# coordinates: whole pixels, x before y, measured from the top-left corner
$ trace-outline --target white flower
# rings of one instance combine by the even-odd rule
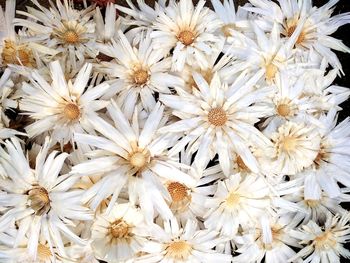
[[[261,76],[261,71],[254,75],[242,74],[229,88],[226,83],[221,83],[218,74],[215,74],[209,85],[200,74],[194,73],[194,78],[199,90],[193,89],[193,95],[183,90],[177,89],[178,95],[161,95],[160,99],[164,104],[173,109],[173,114],[182,119],[161,129],[162,133],[183,133],[184,137],[171,150],[171,154],[178,152],[188,144],[187,151],[191,153],[197,151],[194,163],[200,169],[204,169],[210,160],[214,158],[215,154],[218,154],[220,164],[225,174],[229,175],[232,164],[231,158],[231,151],[238,154],[251,171],[258,172],[259,170],[256,160],[252,154],[249,146],[255,146],[259,148],[263,148],[270,143],[264,135],[253,126],[260,118],[266,114],[265,110],[254,106],[254,103],[264,99],[270,89],[264,88],[255,91],[253,86]]]
[[[109,86],[106,82],[95,87],[87,87],[92,68],[92,64],[85,64],[81,69],[73,82],[70,80],[66,81],[65,76],[58,61],[50,63],[50,69],[52,81],[50,85],[37,71],[32,72],[30,79],[32,84],[24,83],[22,88],[24,93],[23,99],[20,102],[20,109],[26,112],[30,117],[34,119],[33,123],[24,128],[30,137],[35,137],[45,132],[50,132],[53,143],[59,142],[63,145],[70,141],[74,146],[73,139],[73,132],[86,132],[93,133],[93,129],[90,123],[91,116],[97,111],[105,107],[109,102],[98,99],[108,90]]]
[[[332,12],[332,8],[339,0],[333,0],[318,8],[312,6],[312,0],[299,0],[279,1],[279,5],[271,1],[250,0],[254,7],[247,7],[246,9],[261,15],[261,20],[263,20],[265,25],[269,23],[272,24],[275,22],[279,23],[283,35],[288,38],[296,38],[296,49],[302,51],[316,50],[319,54],[319,60],[325,58],[327,62],[335,68],[342,71],[342,67],[336,55],[330,49],[345,52],[350,52],[350,49],[346,46],[341,41],[330,36],[334,32],[342,25],[349,23],[349,13],[339,14],[331,17]]]
[[[234,59],[231,55],[227,55],[223,49],[224,41],[221,46],[218,45],[218,49],[214,50],[211,54],[206,56],[207,62],[207,66],[203,67],[195,66],[196,65],[191,66],[186,64],[183,70],[175,73],[185,81],[185,86],[180,85],[180,87],[191,93],[193,88],[198,89],[197,85],[193,77],[195,72],[202,75],[206,82],[210,83],[216,72],[222,81],[231,84],[235,81],[244,68],[242,66],[242,62]]]
[[[31,45],[37,52],[42,54],[43,59],[47,62],[52,61],[52,57],[57,55],[65,61],[66,71],[69,72],[80,67],[84,62],[86,56],[92,57],[96,57],[96,51],[93,47],[95,36],[95,24],[91,18],[93,13],[93,6],[80,11],[73,8],[73,1],[71,0],[57,0],[54,6],[52,2],[49,9],[42,6],[36,1],[34,3],[38,9],[28,9],[28,12],[19,12],[23,15],[34,20],[16,18],[14,23],[27,29],[28,38],[27,41],[32,43]]]
[[[42,234],[40,235],[39,240],[37,244],[37,256],[35,257],[28,255],[27,247],[28,245],[28,238],[24,236],[19,243],[15,240],[19,230],[14,226],[10,228],[4,233],[2,233],[2,237],[0,241],[6,247],[1,247],[0,259],[2,263],[52,263],[50,262],[64,263],[65,261],[56,253],[57,249],[53,247],[50,248],[50,243],[47,242]],[[12,247],[17,243],[17,247]],[[64,244],[68,246],[68,243]]]
[[[0,195],[0,203],[2,207],[7,207],[6,212],[0,218],[0,228],[2,232],[10,224],[15,221],[19,229],[14,246],[16,248],[27,234],[28,240],[27,252],[30,257],[37,258],[37,248],[40,235],[42,235],[45,241],[49,242],[51,251],[53,253],[52,247],[56,247],[58,255],[66,256],[66,254],[61,235],[62,234],[72,242],[79,244],[84,244],[84,241],[74,234],[69,227],[74,227],[74,220],[92,220],[92,215],[89,210],[81,204],[81,196],[83,191],[79,190],[72,190],[72,187],[79,177],[68,174],[60,174],[62,166],[68,154],[64,153],[57,155],[57,151],[48,154],[50,142],[47,139],[36,159],[35,169],[30,168],[29,162],[24,155],[18,139],[13,138],[5,142],[5,149],[0,149],[0,163],[4,167],[7,177],[0,180],[0,188],[7,193]]]
[[[191,187],[177,181],[165,180],[164,181],[166,188],[170,195],[171,199],[168,204],[174,215],[180,222],[185,224],[189,219],[194,220],[198,218],[202,218],[205,213],[205,202],[208,197],[209,196],[214,194],[217,186],[216,181],[224,177],[221,169],[219,165],[215,165],[209,168],[208,168],[201,172],[199,172],[194,169],[188,170],[192,177],[197,178],[196,184]],[[192,156],[190,155],[186,155],[183,150],[180,156],[180,160],[182,164],[190,165]]]
[[[166,0],[162,0],[156,1],[154,3],[154,9],[153,9],[149,6],[142,0],[138,0],[137,2],[137,6],[135,6],[133,2],[128,0],[126,1],[130,8],[116,4],[116,8],[122,12],[132,17],[134,19],[124,21],[124,23],[132,25],[136,25],[141,28],[147,28],[151,26],[151,25],[155,20],[159,14],[159,12],[165,8],[166,4]]]
[[[149,253],[136,259],[135,262],[154,263],[158,262],[179,263],[191,262],[196,263],[203,262],[207,263],[212,262],[231,262],[231,255],[227,255],[219,253],[213,250],[214,247],[225,240],[224,238],[218,236],[217,232],[205,230],[198,230],[197,221],[188,220],[184,228],[181,229],[176,219],[171,219],[173,220],[164,222],[164,229],[156,225],[152,229],[154,233],[152,242],[146,245],[143,252]]]
[[[294,228],[294,222],[288,217],[274,217],[269,219],[265,217],[262,217],[257,227],[244,230],[241,237],[236,237],[237,245],[240,247],[235,251],[241,254],[233,258],[233,262],[249,263],[260,262],[265,259],[263,262],[269,263],[280,262],[287,262],[288,259],[297,253],[289,246],[300,247],[296,238],[290,236],[289,232]]]
[[[109,213],[105,213],[98,215],[91,228],[91,238],[92,242],[91,245],[95,253],[96,257],[109,263],[118,262],[129,259],[135,256],[138,252],[142,251],[143,246],[148,242],[147,238],[148,234],[148,226],[144,223],[144,218],[140,210],[135,208],[128,203],[115,205]]]
[[[321,126],[317,116],[324,110],[325,106],[316,94],[308,94],[305,90],[306,85],[304,78],[300,77],[295,79],[291,76],[290,71],[283,71],[276,75],[274,84],[272,86],[273,90],[266,99],[259,104],[269,108],[270,108],[270,117],[268,115],[261,128],[268,127],[265,129],[274,130],[286,121],[291,120],[297,122],[302,122],[311,123],[315,125]],[[323,98],[325,96],[319,96]]]
[[[103,178],[87,191],[86,199],[91,201],[90,206],[94,209],[106,198],[112,195],[112,198],[109,204],[108,211],[112,208],[118,197],[121,190],[126,186],[130,202],[134,204],[138,202],[145,215],[147,222],[153,221],[155,208],[163,218],[172,218],[172,214],[165,200],[170,200],[170,196],[166,189],[162,184],[160,178],[176,181],[191,186],[195,184],[195,180],[189,175],[178,169],[187,167],[168,157],[167,153],[167,149],[172,146],[177,139],[177,136],[165,135],[158,135],[157,131],[163,124],[163,111],[164,107],[157,103],[154,109],[150,114],[145,123],[141,130],[136,113],[131,124],[127,119],[114,101],[106,107],[109,115],[113,121],[113,126],[101,118],[95,117],[92,121],[94,128],[103,136],[96,136],[77,133],[75,136],[76,141],[97,147],[98,149],[95,154],[96,158],[90,160],[79,164],[73,168],[73,173],[86,175],[103,174]]]
[[[299,172],[308,167],[313,163],[320,149],[320,136],[315,126],[306,124],[302,122],[288,121],[276,128],[276,131],[269,131],[267,135],[270,137],[273,144],[273,150],[268,154],[265,153],[270,151],[265,149],[264,157],[260,159],[262,167],[265,167],[265,171],[267,170],[271,173],[286,175],[294,175]]]
[[[98,44],[97,49],[115,60],[108,62],[103,62],[95,66],[97,70],[106,74],[111,80],[107,82],[112,86],[108,93],[111,97],[115,95],[116,100],[121,107],[126,116],[130,119],[137,104],[141,102],[142,107],[149,113],[155,106],[156,102],[154,97],[155,93],[166,94],[170,93],[169,87],[182,85],[182,80],[169,73],[171,65],[171,58],[164,58],[161,50],[155,49],[150,37],[150,31],[141,33],[141,39],[137,46],[132,45],[121,31],[118,32],[118,39],[110,44]]]
[[[224,40],[220,36],[214,35],[215,31],[219,28],[220,22],[216,17],[215,13],[208,8],[204,7],[205,1],[202,0],[194,7],[192,0],[181,0],[177,3],[172,0],[166,8],[159,10],[158,15],[152,25],[155,31],[150,34],[154,41],[154,48],[163,50],[166,53],[173,49],[172,58],[172,69],[175,71],[181,71],[186,63],[192,66],[198,66],[204,69],[207,65],[206,56],[211,54],[218,44]]]
[[[236,31],[240,32],[243,31],[251,31],[251,26],[248,20],[248,12],[239,6],[238,5],[237,12],[233,0],[225,0],[222,2],[218,0],[212,0],[211,2],[216,13],[222,22],[221,29],[222,34],[227,38],[231,38],[231,37],[235,36]]]
[[[272,202],[274,206],[279,208],[279,214],[288,214],[293,217],[293,221],[301,222],[301,224],[305,224],[311,220],[315,222],[325,223],[328,212],[329,213],[342,215],[348,211],[341,207],[341,203],[349,200],[350,196],[348,193],[350,189],[344,188],[341,189],[341,193],[338,197],[330,198],[326,193],[322,191],[319,198],[315,197],[313,199],[309,199],[305,198],[304,193],[301,182],[297,182],[301,180],[292,180],[288,182],[281,183],[276,186],[278,192],[283,194],[282,197],[274,198]],[[286,184],[290,187],[285,188]],[[284,193],[288,193],[284,195]]]
[[[205,218],[204,224],[206,228],[218,231],[220,231],[222,235],[232,237],[237,233],[239,226],[246,227],[255,223],[260,216],[269,212],[270,206],[269,189],[263,178],[251,175],[248,175],[242,179],[240,174],[234,174],[224,181],[219,181],[216,192],[212,199],[208,197],[205,203],[205,206],[208,210],[204,216]]]
[[[320,120],[324,128],[319,130],[321,136],[320,147],[316,155],[313,160],[313,165],[306,171],[302,174],[297,174],[296,178],[304,178],[305,196],[308,199],[317,199],[321,197],[321,188],[325,191],[329,197],[333,198],[339,196],[340,192],[340,189],[337,183],[339,182],[346,186],[350,186],[349,160],[350,157],[348,151],[350,146],[349,142],[350,132],[350,117],[347,118],[337,125],[337,114],[336,110],[331,110],[326,116],[322,116]]]
[[[113,3],[109,3],[106,7],[104,17],[101,12],[100,7],[96,7],[95,13],[94,15],[94,19],[96,26],[95,35],[96,33],[96,42],[99,43],[108,43],[117,36],[117,31],[120,30],[126,29],[126,26],[122,24],[121,16],[120,18],[119,16],[117,20],[117,14],[115,6]]]
[[[350,251],[343,246],[350,240],[350,225],[349,227],[350,214],[347,213],[342,216],[333,216],[329,214],[323,228],[311,220],[307,225],[303,225],[300,230],[294,231],[290,233],[294,238],[301,240],[300,243],[305,245],[305,247],[297,253],[294,257],[290,258],[288,262],[293,262],[298,259],[302,258],[306,262],[312,262],[316,263],[320,262],[324,263],[329,262],[340,262],[339,256],[349,259],[350,257]]]
[[[0,68],[11,64],[22,65],[28,67],[32,67],[36,66],[34,55],[31,48],[29,44],[24,42],[22,38],[16,32],[13,24],[15,15],[16,7],[16,1],[10,0],[6,0],[6,8],[4,13],[0,5]]]

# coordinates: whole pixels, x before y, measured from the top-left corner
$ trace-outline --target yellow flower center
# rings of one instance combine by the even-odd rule
[[[307,206],[311,208],[314,208],[318,206],[320,202],[319,200],[315,199],[305,199],[304,201]]]
[[[221,31],[222,31],[225,37],[231,37],[232,35],[232,29],[235,29],[235,25],[232,23],[228,23],[230,24],[225,24],[225,25],[221,27]]]
[[[297,25],[298,24],[294,24],[288,27],[287,28],[287,36],[290,37],[291,37],[296,29]],[[305,32],[301,31],[301,33],[300,33],[296,42],[297,44],[301,44],[305,39]]]
[[[324,250],[328,250],[328,249],[336,246],[337,242],[334,237],[330,231],[327,231],[322,234],[316,237],[313,242],[315,246],[316,249]]]
[[[176,182],[172,182],[168,185],[167,189],[171,197],[173,202],[180,202],[184,200],[184,199],[188,197],[187,188],[186,186],[180,183]]]
[[[290,115],[291,111],[289,105],[287,104],[279,104],[277,107],[277,111],[278,115],[283,116],[281,117],[285,117],[289,115]]]
[[[19,65],[23,65],[29,67],[33,67],[34,64],[32,51],[25,46],[24,45],[18,46],[12,41],[8,40],[4,40],[5,44],[1,55],[3,62],[4,65],[12,64]]]
[[[131,227],[122,219],[117,219],[117,220],[113,222],[110,226],[109,231],[110,229],[110,234],[115,238],[127,238],[131,236]]]
[[[188,30],[183,30],[185,31],[181,31],[178,35],[178,40],[184,44],[186,46],[190,45],[194,42],[195,38],[195,34],[192,32]]]
[[[242,159],[241,156],[237,156],[236,161],[236,163],[238,167],[240,170],[241,171],[250,171],[250,170],[246,165]]]
[[[226,206],[230,208],[236,207],[240,200],[240,195],[236,193],[232,192],[231,191],[225,201]]]
[[[71,121],[78,119],[80,115],[80,111],[79,107],[75,104],[74,103],[70,103],[65,106],[63,114],[64,114],[65,118]]]
[[[78,33],[72,29],[69,29],[63,34],[62,39],[65,43],[74,45],[78,43],[80,43],[80,39]]]
[[[277,66],[276,66],[272,63],[270,63],[266,65],[265,74],[266,80],[271,81],[274,79],[276,74],[278,70]]]
[[[137,168],[141,168],[145,166],[148,161],[148,159],[146,155],[144,153],[140,152],[136,152],[132,154],[130,158],[130,164],[135,167]]]
[[[140,70],[135,71],[133,77],[136,84],[141,85],[145,84],[147,81],[149,77],[149,75],[147,71],[142,69],[138,69]]]
[[[168,245],[166,249],[166,254],[167,256],[176,260],[187,260],[190,254],[191,254],[192,248],[190,244],[189,245],[186,241],[178,240],[180,241],[175,241],[169,244]]]
[[[46,261],[48,261],[52,255],[50,248],[44,245],[39,243],[37,249],[37,253],[39,260]]]
[[[208,121],[215,126],[222,126],[226,123],[227,119],[227,117],[226,113],[221,107],[217,107],[210,110],[208,114]]]
[[[40,186],[37,185],[32,188],[34,189],[29,190],[28,195],[29,195],[28,199],[30,202],[30,207],[34,210],[36,215],[42,215],[47,213],[50,209],[50,200],[48,192],[46,189]]]
[[[287,152],[291,152],[291,151],[295,150],[297,144],[296,143],[296,138],[289,136],[287,136],[287,138],[286,136],[282,142],[282,146],[283,150]]]

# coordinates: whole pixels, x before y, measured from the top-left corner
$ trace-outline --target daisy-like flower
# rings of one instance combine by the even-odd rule
[[[249,147],[253,145],[259,148],[263,148],[270,143],[261,132],[253,126],[262,116],[266,115],[265,109],[253,106],[255,103],[265,98],[269,89],[265,87],[255,91],[253,85],[261,78],[262,71],[260,71],[253,76],[242,73],[230,87],[225,83],[221,83],[218,74],[215,74],[209,85],[200,74],[194,73],[193,77],[199,89],[193,89],[193,93],[191,94],[183,90],[177,89],[178,95],[161,95],[160,100],[167,106],[173,109],[173,114],[182,119],[161,129],[162,133],[183,133],[184,137],[171,149],[171,154],[178,152],[188,144],[187,150],[191,153],[197,151],[194,163],[198,168],[203,170],[211,159],[218,153],[220,164],[225,174],[229,175],[232,166],[231,153],[234,152],[241,156],[242,159],[249,169],[254,172],[259,172],[258,164]]]
[[[278,127],[277,126],[275,131],[269,131],[265,133],[271,140],[273,144],[273,148],[268,158],[265,151],[264,157],[260,158],[261,166],[268,167],[270,172],[277,174],[294,175],[299,172],[308,167],[313,163],[320,149],[320,136],[315,125],[307,125],[302,122],[287,121]]]
[[[339,215],[333,216],[329,214],[325,223],[324,226],[320,226],[313,221],[309,221],[308,225],[303,225],[300,230],[290,232],[291,236],[302,241],[300,243],[306,246],[293,257],[289,259],[289,262],[294,262],[297,260],[302,258],[306,262],[313,262],[317,263],[320,262],[324,263],[329,262],[340,262],[340,256],[349,259],[350,257],[350,251],[343,246],[350,240],[350,225],[349,227],[350,214],[347,213],[340,217]]]
[[[298,122],[304,122],[311,123],[315,125],[321,125],[318,119],[319,112],[322,112],[325,107],[321,102],[317,96],[311,95],[305,93],[305,83],[304,79],[300,77],[295,79],[290,75],[289,71],[283,71],[276,75],[275,82],[273,86],[274,90],[267,99],[260,104],[270,108],[271,112],[262,125],[262,127],[268,126],[267,129],[274,130],[286,121],[291,120]]]
[[[1,233],[0,243],[3,245],[0,249],[0,259],[2,263],[49,263],[53,262],[60,263],[67,263],[67,258],[60,256],[57,252],[57,248],[53,246],[53,244],[47,241],[42,233],[40,234],[38,243],[37,244],[37,253],[36,257],[29,255],[27,248],[30,243],[26,235],[19,241],[16,240],[16,238],[19,234],[19,229],[17,229],[15,225],[11,225],[8,229]],[[65,240],[64,243],[65,248],[67,251],[70,247],[69,241]],[[92,261],[88,263],[99,263]]]
[[[76,141],[97,147],[95,158],[77,165],[73,167],[73,173],[88,175],[99,174],[103,173],[103,178],[95,184],[87,191],[86,199],[91,200],[90,205],[95,210],[101,202],[110,196],[112,197],[107,211],[111,210],[119,195],[123,187],[127,187],[130,202],[134,204],[138,203],[145,215],[147,222],[153,221],[154,215],[155,208],[163,218],[172,218],[172,214],[165,200],[170,200],[170,196],[166,189],[162,184],[160,178],[179,182],[189,186],[195,185],[195,181],[191,176],[184,172],[179,170],[179,168],[185,168],[185,165],[179,163],[174,159],[169,158],[167,154],[167,149],[171,147],[178,138],[171,135],[158,135],[157,131],[163,124],[163,113],[164,107],[157,103],[155,107],[147,119],[142,129],[140,129],[136,111],[131,124],[127,119],[114,101],[106,107],[109,115],[113,121],[113,126],[98,116],[92,120],[94,127],[102,136],[96,136],[77,133],[75,136]]]
[[[259,70],[263,70],[265,83],[269,85],[275,82],[276,74],[284,70],[288,70],[289,73],[293,73],[294,69],[305,65],[296,62],[292,52],[293,46],[296,40],[296,36],[285,41],[280,36],[280,31],[277,23],[274,24],[270,33],[268,34],[263,31],[258,24],[252,22],[252,29],[254,34],[250,35],[235,33],[235,39],[236,39],[226,51],[229,54],[238,58],[241,62],[241,69],[257,71]],[[310,62],[309,67],[312,65]]]
[[[240,174],[234,174],[224,181],[219,181],[216,192],[212,198],[208,198],[205,203],[205,206],[208,210],[204,216],[205,220],[204,224],[206,228],[222,232],[222,235],[232,237],[237,233],[239,226],[247,227],[251,224],[254,224],[259,217],[269,212],[270,204],[270,199],[269,197],[270,191],[266,183],[262,177],[248,175],[242,179]]]
[[[28,12],[18,11],[18,13],[32,19],[31,20],[19,18],[15,19],[15,24],[21,26],[27,30],[28,37],[27,41],[31,42],[34,49],[39,53],[45,54],[49,53],[49,57],[43,59],[47,62],[52,61],[52,56],[59,55],[65,62],[67,71],[73,70],[81,66],[84,62],[86,57],[94,57],[97,55],[93,45],[95,34],[95,24],[91,18],[93,13],[93,7],[86,8],[81,11],[74,9],[72,0],[57,0],[55,6],[52,2],[49,9],[42,6],[36,1],[32,1],[38,9],[28,8]]]
[[[97,258],[111,263],[115,262],[115,263],[132,258],[139,252],[142,251],[143,246],[148,242],[147,237],[149,235],[147,231],[148,227],[144,221],[144,217],[140,210],[135,208],[127,202],[123,204],[115,205],[109,213],[105,213],[98,215],[91,228],[91,237],[92,243],[91,245]]]
[[[296,73],[300,82],[303,79],[304,90],[300,97],[312,97],[314,101],[318,104],[318,111],[312,114],[318,117],[322,115],[327,114],[331,109],[342,110],[340,104],[347,100],[350,95],[350,89],[346,87],[343,87],[333,84],[337,76],[338,71],[335,69],[331,70],[325,75],[326,65],[322,65],[320,68],[303,70],[300,72]]]
[[[330,36],[334,32],[341,26],[350,22],[350,17],[349,13],[339,14],[331,17],[332,12],[332,8],[339,0],[330,1],[321,7],[317,8],[312,6],[312,0],[279,0],[279,5],[271,1],[249,0],[255,7],[246,7],[246,9],[261,15],[261,20],[266,20],[265,24],[268,23],[272,24],[275,22],[279,23],[282,35],[286,37],[297,37],[296,44],[296,49],[303,51],[315,50],[320,54],[319,59],[325,58],[330,65],[335,68],[342,71],[342,67],[336,55],[330,49],[345,52],[350,52],[350,49],[346,46],[341,41]]]
[[[160,49],[155,49],[150,37],[150,32],[145,33],[138,44],[138,47],[132,45],[121,31],[118,31],[118,42],[112,41],[112,44],[102,45],[97,45],[100,52],[107,55],[115,60],[108,62],[103,62],[96,66],[97,70],[107,74],[113,80],[109,81],[111,87],[109,94],[116,95],[116,100],[128,118],[131,118],[136,105],[141,102],[142,107],[149,112],[155,107],[156,102],[154,97],[154,93],[166,94],[170,93],[169,87],[182,85],[183,81],[179,78],[170,74],[171,58],[164,58],[163,54]]]
[[[184,228],[181,229],[176,219],[171,219],[173,220],[164,222],[164,229],[156,225],[152,228],[153,234],[153,240],[144,247],[144,250],[147,254],[136,259],[135,262],[153,263],[160,262],[179,263],[192,262],[196,263],[203,262],[231,262],[231,256],[216,252],[213,248],[224,241],[226,239],[219,237],[217,232],[206,230],[198,230],[197,221],[188,220]]]
[[[243,65],[246,65],[239,60],[235,60],[232,56],[227,54],[224,50],[224,42],[222,42],[222,46],[218,46],[218,49],[213,51],[210,55],[207,56],[207,61],[208,63],[206,67],[202,68],[198,66],[190,66],[186,64],[184,68],[181,72],[177,72],[175,73],[185,81],[185,85],[180,87],[191,93],[193,88],[198,89],[197,85],[192,75],[195,73],[201,74],[207,83],[210,83],[216,72],[222,81],[227,83],[232,84],[244,69]]]
[[[85,64],[81,69],[75,79],[66,81],[63,71],[58,61],[50,63],[50,69],[52,82],[48,83],[37,71],[32,72],[30,76],[31,84],[23,83],[22,89],[24,93],[23,98],[20,102],[20,109],[30,116],[35,121],[33,123],[24,128],[30,137],[35,137],[47,131],[51,135],[52,143],[59,142],[62,146],[70,141],[73,146],[73,132],[86,132],[93,133],[94,131],[89,121],[92,115],[97,111],[105,107],[109,102],[98,99],[109,89],[109,84],[103,83],[94,87],[87,87],[92,68],[92,64]]]
[[[94,15],[94,19],[96,26],[96,42],[102,42],[100,43],[109,42],[114,38],[116,31],[115,31],[117,27],[116,21],[117,13],[116,15],[116,10],[113,4],[109,3],[106,7],[105,16],[103,16],[99,7],[97,7]]]
[[[321,188],[325,191],[329,197],[333,198],[339,196],[340,192],[339,182],[346,186],[350,186],[349,160],[350,156],[347,149],[349,149],[350,123],[350,117],[347,118],[337,125],[337,112],[333,109],[326,115],[321,117],[320,120],[323,125],[323,129],[320,129],[321,138],[319,150],[314,158],[310,168],[302,174],[297,174],[296,178],[304,178],[305,194],[306,199],[317,199],[321,197]]]
[[[205,211],[204,203],[207,197],[214,194],[216,189],[216,181],[224,177],[224,176],[219,165],[215,165],[199,173],[195,169],[191,169],[188,173],[195,173],[191,176],[197,179],[195,186],[188,186],[177,181],[165,180],[164,184],[170,195],[171,199],[168,204],[175,217],[180,221],[178,222],[185,224],[189,220],[195,220],[198,218],[203,218]],[[186,155],[183,150],[180,155],[180,161],[182,164],[191,165],[191,155]]]
[[[309,199],[305,198],[303,190],[300,183],[296,182],[297,189],[296,187],[287,189],[283,189],[283,186],[294,182],[290,181],[285,183],[281,183],[275,187],[277,187],[279,192],[289,191],[289,193],[273,200],[273,204],[277,207],[280,214],[288,214],[292,216],[295,221],[305,224],[311,220],[315,222],[325,223],[326,217],[328,213],[343,215],[347,210],[341,207],[341,202],[347,202],[350,197],[349,193],[349,189],[345,188],[341,189],[341,193],[338,197],[334,198],[330,198],[326,193],[322,191],[320,198]]]
[[[135,25],[139,28],[144,29],[150,27],[157,17],[160,11],[164,9],[166,6],[166,0],[162,0],[156,1],[154,3],[154,9],[147,5],[144,0],[138,0],[137,2],[137,6],[135,6],[133,2],[129,0],[126,0],[126,2],[129,6],[129,8],[117,4],[115,5],[118,10],[124,13],[133,18],[134,19],[127,20],[123,22],[129,25]]]
[[[296,238],[290,236],[289,232],[295,227],[295,221],[293,222],[290,217],[274,217],[269,219],[266,217],[262,217],[257,227],[250,228],[243,231],[242,236],[235,239],[239,247],[235,252],[241,253],[241,254],[233,258],[233,262],[249,263],[260,262],[265,259],[263,262],[269,263],[280,262],[288,262],[286,261],[297,253],[289,246],[297,247],[301,247],[297,242]]]
[[[215,13],[208,8],[204,7],[205,0],[200,0],[194,8],[192,0],[180,0],[179,2],[171,1],[167,7],[159,11],[158,15],[152,25],[155,31],[151,33],[154,43],[155,49],[161,49],[166,53],[173,49],[172,58],[172,69],[175,71],[181,71],[186,63],[192,66],[198,66],[201,68],[207,67],[207,61],[206,56],[211,54],[216,47],[223,39],[214,35],[215,31],[219,29],[220,22],[216,17]]]
[[[234,36],[236,31],[242,32],[243,31],[251,31],[251,26],[248,20],[248,12],[239,6],[238,5],[237,13],[233,0],[225,0],[222,2],[218,0],[210,0],[217,15],[222,22],[221,29],[222,34],[227,38],[230,38]]]
[[[17,34],[14,28],[14,21],[16,5],[16,1],[11,0],[7,0],[6,3],[5,15],[0,5],[0,67],[5,66],[12,64],[21,65],[28,67],[35,67],[35,62],[34,55],[31,49],[28,44],[23,42],[22,40]]]
[[[15,221],[18,227],[18,232],[13,247],[17,248],[26,235],[28,239],[27,252],[29,256],[35,259],[38,257],[38,246],[39,238],[42,234],[44,242],[48,242],[49,250],[52,255],[56,252],[52,248],[55,247],[59,255],[66,256],[62,234],[72,242],[83,245],[84,241],[74,234],[70,228],[74,226],[74,221],[79,220],[92,220],[92,215],[88,208],[82,206],[81,201],[82,190],[71,190],[74,184],[80,177],[67,174],[60,174],[61,168],[68,154],[64,153],[58,155],[55,151],[48,154],[50,142],[47,139],[36,159],[35,169],[30,168],[29,163],[25,156],[18,140],[14,138],[5,142],[5,149],[0,148],[0,162],[5,170],[7,177],[0,180],[0,188],[7,193],[0,195],[0,205],[5,208],[3,214],[0,218],[0,228],[2,232],[6,228]]]

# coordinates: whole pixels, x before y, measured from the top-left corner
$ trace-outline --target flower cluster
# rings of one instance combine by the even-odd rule
[[[156,262],[258,262],[275,263],[298,262],[340,262],[340,258],[350,258],[350,252],[345,245],[350,239],[350,214],[342,204],[350,200],[350,117],[337,121],[341,103],[350,97],[350,89],[332,84],[336,77],[344,75],[341,64],[334,51],[350,52],[350,48],[331,35],[341,26],[350,23],[350,13],[331,15],[338,0],[333,0],[320,7],[313,6],[311,0],[251,0],[243,6],[236,6],[232,0],[200,0],[195,4],[190,0],[160,0],[151,7],[142,0],[128,1],[128,6],[120,6],[117,1],[89,1],[57,0],[45,6],[34,0],[26,11],[16,11],[16,0],[6,0],[6,5],[0,11],[0,263],[51,262],[107,263]]]

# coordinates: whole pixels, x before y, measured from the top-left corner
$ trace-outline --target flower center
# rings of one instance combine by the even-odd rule
[[[290,109],[289,105],[287,104],[279,104],[277,107],[277,111],[278,115],[283,116],[281,117],[285,117],[289,115],[290,115],[291,110]]]
[[[64,33],[62,38],[65,43],[74,45],[75,44],[79,43],[80,41],[79,34],[78,36],[77,32],[72,29],[69,29]]]
[[[218,108],[211,109],[208,114],[208,118],[209,122],[215,126],[222,126],[226,123],[227,119],[227,117],[226,113],[222,108],[218,107]]]
[[[47,213],[50,209],[50,200],[48,192],[46,189],[40,186],[36,185],[28,193],[29,197],[28,198],[30,202],[30,207],[34,210],[36,215],[42,215]]]
[[[46,261],[48,261],[52,255],[50,248],[44,245],[39,243],[37,249],[37,253],[39,260]]]
[[[195,37],[194,33],[188,30],[183,30],[185,31],[181,31],[178,36],[178,40],[184,44],[186,46],[190,45],[194,42],[195,38]]]
[[[314,208],[318,206],[320,202],[319,200],[315,199],[305,199],[304,201],[307,206],[311,208]]]
[[[141,69],[136,71],[135,70],[133,77],[136,84],[141,85],[145,84],[147,81],[149,77],[149,75],[147,71],[145,70]]]
[[[296,147],[296,139],[294,137],[288,136],[287,137],[286,136],[282,142],[282,147],[285,151],[289,152],[294,150]]]
[[[145,164],[149,161],[146,159],[148,159],[146,155],[141,152],[136,152],[132,154],[130,158],[130,164],[135,167],[137,168],[141,168],[145,166]]]
[[[266,80],[271,81],[275,78],[276,72],[277,74],[278,69],[273,63],[269,63],[268,65],[267,63],[265,70],[265,74]]]
[[[232,29],[235,29],[235,25],[232,23],[228,23],[230,24],[225,24],[225,25],[221,27],[221,31],[222,31],[225,37],[231,37],[232,35]]]
[[[171,197],[173,202],[180,202],[184,200],[184,199],[188,197],[187,187],[184,185],[180,183],[176,182],[172,182],[168,185],[167,189]]]
[[[1,55],[3,62],[4,65],[12,64],[19,65],[23,65],[29,67],[33,67],[33,58],[31,50],[22,45],[23,46],[16,46],[16,44],[12,41],[4,40],[5,44]]]
[[[74,103],[70,103],[66,105],[64,109],[64,114],[65,118],[71,121],[78,119],[80,115],[80,111],[79,107],[75,104]]]
[[[287,36],[290,37],[291,37],[296,29],[297,25],[295,24],[293,25],[292,25],[288,27],[287,28]],[[302,30],[301,33],[300,33],[296,42],[297,44],[301,44],[305,39],[305,34]]]
[[[192,248],[190,244],[189,245],[186,241],[178,240],[180,241],[175,241],[169,244],[166,249],[166,255],[176,260],[184,260],[188,259],[189,255],[191,254]]]
[[[115,238],[126,238],[131,236],[131,228],[125,221],[121,219],[117,219],[117,220],[113,222],[110,226],[109,231],[110,229],[110,234]]]
[[[313,243],[314,243],[316,249],[325,250],[327,250],[335,246],[336,246],[337,242],[330,231],[327,231],[322,234],[318,236],[315,238]]]
[[[246,165],[242,159],[241,156],[237,156],[236,161],[236,163],[240,171],[250,171],[250,170]]]
[[[232,192],[230,193],[229,193],[228,197],[227,197],[225,202],[227,207],[231,208],[236,207],[240,200],[240,195],[236,193]]]

